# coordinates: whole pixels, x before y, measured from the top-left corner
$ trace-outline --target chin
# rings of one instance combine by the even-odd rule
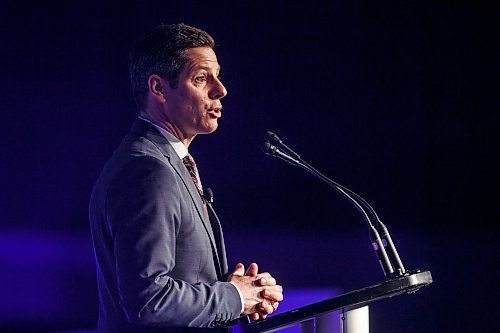
[[[207,132],[207,134],[209,134],[215,132],[217,130],[218,126],[214,126],[210,128]]]
[[[208,126],[198,132],[198,134],[208,134],[212,133],[216,131],[218,127],[218,125],[213,125],[215,126]]]
[[[212,133],[217,130],[218,127],[218,123],[216,119],[215,121],[211,122],[208,124],[207,125],[207,133]]]

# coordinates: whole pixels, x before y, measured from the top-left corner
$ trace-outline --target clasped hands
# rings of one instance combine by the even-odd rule
[[[283,299],[283,290],[281,286],[276,284],[276,280],[267,272],[258,274],[258,265],[252,262],[246,271],[244,265],[239,263],[228,279],[229,282],[237,286],[241,293],[244,301],[243,308],[243,315],[250,315],[251,319],[256,320],[263,319],[276,310],[279,304]]]

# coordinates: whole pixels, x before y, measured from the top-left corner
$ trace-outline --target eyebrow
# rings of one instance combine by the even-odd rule
[[[204,66],[193,65],[189,70],[189,72],[192,72],[196,70],[205,70],[210,72],[212,69],[212,67]],[[221,68],[220,65],[215,68],[217,72],[220,72]]]

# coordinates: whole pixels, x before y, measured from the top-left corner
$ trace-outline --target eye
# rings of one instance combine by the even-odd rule
[[[204,83],[206,81],[206,77],[203,75],[199,75],[201,76],[196,76],[194,79],[196,83]]]

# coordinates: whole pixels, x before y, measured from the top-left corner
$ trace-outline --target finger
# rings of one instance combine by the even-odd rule
[[[251,320],[258,321],[264,319],[267,317],[267,314],[263,314],[259,312],[257,312],[253,314],[251,318],[253,319]]]
[[[257,284],[261,286],[272,286],[276,285],[276,280],[272,277],[261,277],[261,278],[256,281],[258,281]]]
[[[279,302],[281,302],[283,299],[283,295],[281,292],[273,291],[266,289],[262,291],[261,294],[262,297],[272,301]]]
[[[244,265],[242,263],[238,263],[235,268],[235,269],[232,274],[235,275],[239,276],[243,276],[243,275],[245,271]]]
[[[270,314],[274,311],[274,307],[272,305],[265,301],[264,301],[260,303],[259,302],[258,306],[261,313],[261,314],[265,315]]]
[[[260,277],[272,277],[270,273],[266,272],[262,272],[264,273],[260,273],[257,275],[260,279]]]
[[[252,320],[256,321],[260,319],[260,314],[257,312],[253,313],[250,316]]]
[[[258,271],[258,265],[255,263],[251,263],[246,272],[245,273],[246,276],[253,276],[257,275]]]
[[[262,289],[268,290],[272,292],[277,292],[283,294],[283,287],[280,285],[273,285],[271,286],[262,286]]]
[[[274,302],[272,305],[275,311],[278,307],[279,305],[279,302]]]

